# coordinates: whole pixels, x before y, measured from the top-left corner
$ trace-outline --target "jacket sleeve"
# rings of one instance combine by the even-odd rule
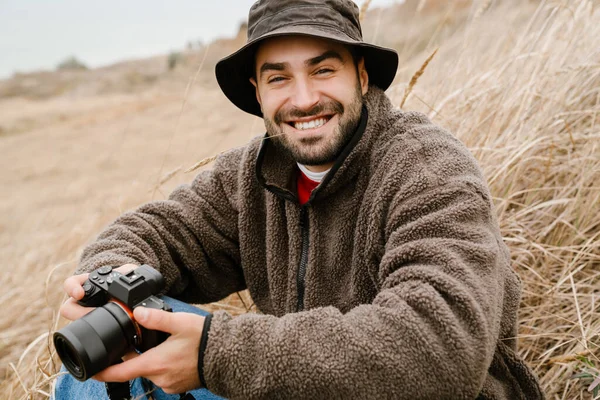
[[[380,291],[372,303],[359,306],[344,314],[334,307],[326,307],[278,317],[263,315],[244,315],[234,319],[220,310],[213,317],[204,360],[204,372],[208,388],[215,393],[231,399],[283,398],[288,399],[313,398],[474,399],[481,389],[493,356],[500,328],[505,277],[508,273],[508,254],[500,238],[486,186],[478,176],[455,175],[440,185],[423,186],[416,182],[407,182],[390,202],[385,225],[385,252],[379,264]]]
[[[236,208],[237,162],[240,150],[235,150],[219,157],[213,170],[201,172],[190,185],[183,185],[174,190],[167,200],[148,203],[131,212],[123,214],[104,230],[96,240],[84,249],[77,273],[88,272],[105,265],[115,266],[131,263],[140,265],[147,264],[159,270],[167,280],[165,292],[186,302],[206,303],[218,300],[231,293],[246,288],[240,264]]]

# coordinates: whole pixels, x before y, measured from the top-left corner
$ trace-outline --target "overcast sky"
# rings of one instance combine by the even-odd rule
[[[207,42],[219,36],[231,36],[236,33],[240,23],[247,18],[248,9],[255,0],[106,0],[98,1],[66,0],[0,0],[0,79],[11,76],[15,71],[26,72],[38,69],[52,69],[60,62],[72,54],[91,68],[104,65],[128,58],[138,58],[183,49],[188,41],[202,40]],[[397,2],[399,0],[373,0],[370,7],[375,7]],[[360,6],[364,1],[356,0]]]

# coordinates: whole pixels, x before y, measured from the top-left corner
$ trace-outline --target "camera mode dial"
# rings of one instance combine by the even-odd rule
[[[113,269],[111,266],[105,266],[103,267],[102,267],[97,270],[98,274],[103,275],[107,275],[111,273]]]

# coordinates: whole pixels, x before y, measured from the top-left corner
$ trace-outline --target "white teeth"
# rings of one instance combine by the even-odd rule
[[[294,123],[294,127],[298,130],[304,130],[317,128],[325,124],[328,121],[324,118],[318,118],[320,119],[313,120],[309,122],[296,122]]]

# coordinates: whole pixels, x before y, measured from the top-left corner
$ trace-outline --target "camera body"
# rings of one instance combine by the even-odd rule
[[[88,279],[82,286],[85,292],[84,297],[77,303],[85,307],[100,307],[111,301],[123,307],[124,311],[132,314],[134,309],[139,306],[167,311],[172,311],[170,306],[154,295],[158,293],[164,286],[164,281],[160,273],[148,265],[144,265],[125,274],[120,273],[109,266],[102,267],[90,273]],[[145,351],[159,344],[167,338],[168,334],[158,331],[147,330],[142,326],[135,324],[140,329],[140,333],[135,335],[134,346],[138,351]]]
[[[164,332],[147,329],[137,323],[133,316],[133,310],[140,306],[172,312],[171,307],[156,296],[164,287],[164,279],[160,273],[148,265],[143,265],[123,275],[109,266],[99,268],[91,273],[83,286],[86,295],[77,303],[86,307],[97,307],[94,310],[55,333],[53,339],[58,354],[66,367],[77,380],[84,381],[109,366],[120,361],[121,357],[133,349],[142,352],[156,346],[166,340],[169,335]]]

